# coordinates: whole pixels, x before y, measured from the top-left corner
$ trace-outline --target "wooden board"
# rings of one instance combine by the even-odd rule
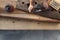
[[[28,13],[18,10],[15,9],[15,11],[11,13],[9,13],[5,11],[0,8],[1,9],[0,12],[0,16],[7,17],[15,18],[22,19],[26,19],[39,21],[43,21],[54,22],[60,22],[60,21],[48,18],[37,15],[30,13]]]
[[[0,16],[7,17],[9,17],[21,19],[26,19],[39,21],[43,21],[54,22],[60,22],[60,19],[59,21],[57,20],[52,19],[44,17],[37,15],[29,13],[24,12],[20,10],[19,10],[14,9],[16,10],[12,13],[9,13],[5,12],[4,8],[3,10],[4,6],[5,5],[6,5],[4,2],[1,4],[5,4],[3,5],[0,5],[1,6],[0,9]],[[14,7],[16,3],[14,2],[15,3],[14,5]],[[1,1],[0,0],[0,2],[1,2]],[[7,1],[6,0],[6,2],[7,2]],[[1,7],[2,7],[2,8],[1,9]]]

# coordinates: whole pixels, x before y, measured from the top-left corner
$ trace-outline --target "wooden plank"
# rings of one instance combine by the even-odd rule
[[[60,21],[48,18],[40,16],[34,14],[30,14],[19,10],[15,10],[14,12],[10,13],[5,12],[4,8],[3,10],[4,6],[5,4],[6,6],[5,2],[7,2],[6,0],[4,3],[3,1],[0,5],[1,5],[0,8],[0,16],[9,17],[17,18],[22,19],[27,19],[32,20],[43,21],[56,22],[60,22]],[[15,6],[17,5],[14,5],[17,3],[15,2],[14,1],[15,4],[12,4]],[[9,2],[11,2],[10,0]],[[0,2],[1,2],[1,1],[0,0]],[[3,4],[3,5],[2,6],[2,4]],[[1,9],[1,7],[2,7],[2,8]]]
[[[51,19],[49,18],[43,17],[38,15],[32,14],[31,14],[18,10],[13,11],[15,12],[9,13],[5,11],[0,8],[1,9],[0,12],[0,16],[9,17],[22,19],[27,19],[32,20],[43,21],[56,22],[60,22],[60,21]]]

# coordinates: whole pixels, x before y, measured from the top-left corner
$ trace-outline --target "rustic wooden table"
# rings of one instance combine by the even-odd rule
[[[11,3],[9,4],[13,3],[11,4],[15,6],[13,7],[16,7],[16,0],[8,0],[10,1],[4,0],[5,1],[1,0],[0,1],[0,16],[9,17],[17,18],[22,19],[20,18],[25,19],[34,20],[39,21],[43,21],[56,22],[60,22],[60,21],[48,18],[40,16],[33,14],[25,12],[18,10],[14,10],[14,12],[10,13],[5,12],[5,9],[4,8],[7,3]]]
[[[0,29],[11,29],[11,30],[15,29],[16,30],[23,29],[27,30],[25,29],[37,30],[35,29],[40,30],[45,30],[43,29],[48,30],[59,30],[60,28],[60,23],[52,23],[52,21],[55,22],[59,22],[59,21],[48,18],[40,16],[34,14],[30,14],[22,11],[16,10],[12,13],[8,13],[2,10],[2,7],[3,9],[7,2],[9,3],[10,2],[11,3],[12,1],[14,6],[15,6],[15,2],[18,0],[8,0],[10,1],[6,0],[0,0],[0,16],[5,16],[3,17],[1,17],[0,20]],[[34,20],[38,20],[38,22],[36,21],[32,21],[28,20],[30,21],[26,20],[22,20],[14,19],[13,18],[17,18],[22,19],[20,18],[29,19],[33,20],[32,19]],[[49,22],[39,22],[41,21],[51,21]],[[13,17],[12,20],[10,17]],[[10,18],[4,18],[7,17],[8,17]]]

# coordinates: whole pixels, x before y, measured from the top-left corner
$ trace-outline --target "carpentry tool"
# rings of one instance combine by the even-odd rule
[[[58,11],[54,10],[55,9],[50,6],[49,9],[45,10],[43,6],[41,5],[43,4],[39,4],[37,1],[37,4],[34,5],[34,8],[32,12],[35,14],[42,15],[42,16],[54,19],[60,20],[60,14],[58,9]],[[18,1],[18,3],[16,7],[18,9],[23,10],[28,12],[28,7],[30,7],[26,5],[29,4],[29,1],[27,1],[21,0],[23,1],[19,0]],[[24,1],[24,5],[23,3]]]

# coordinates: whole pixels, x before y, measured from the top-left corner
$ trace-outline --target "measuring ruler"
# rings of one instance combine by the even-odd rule
[[[60,0],[52,0],[49,5],[55,9],[58,10],[60,9]]]

